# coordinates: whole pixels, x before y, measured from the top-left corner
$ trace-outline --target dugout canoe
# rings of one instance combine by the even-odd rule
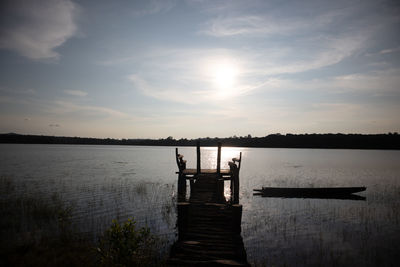
[[[350,194],[361,192],[366,190],[366,187],[330,187],[308,188],[296,188],[274,187],[262,187],[262,189],[254,189],[255,192],[259,194],[264,196],[275,197],[322,197],[320,198],[328,197],[341,196],[352,195]]]

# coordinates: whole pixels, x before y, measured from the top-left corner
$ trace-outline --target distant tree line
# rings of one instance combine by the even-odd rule
[[[34,135],[23,135],[11,133],[7,134],[0,134],[0,143],[40,144],[76,144],[99,145],[126,145],[149,146],[195,146],[198,140],[204,146],[215,146],[220,142],[225,146],[248,147],[290,148],[321,148],[344,149],[400,149],[400,136],[396,131],[395,133],[379,134],[283,134],[271,134],[264,137],[253,137],[250,135],[237,137],[235,136],[225,138],[211,137],[192,139],[183,138],[179,139],[175,139],[171,136],[160,139],[114,139],[108,138],[104,139],[94,138],[69,137]]]

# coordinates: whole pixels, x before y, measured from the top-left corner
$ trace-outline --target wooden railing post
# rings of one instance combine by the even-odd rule
[[[238,204],[239,202],[239,173],[237,165],[233,162],[229,162],[231,177],[231,198],[232,204]]]
[[[226,201],[224,194],[224,180],[222,176],[221,175],[221,142],[218,142],[217,157],[217,177],[216,175],[217,183],[217,187],[218,201],[221,203],[225,203]]]
[[[242,152],[240,152],[239,160],[238,165],[238,173],[240,170],[241,164]]]
[[[217,160],[217,174],[220,175],[221,163],[221,142],[218,142]]]
[[[181,171],[180,173],[179,171],[178,182],[178,202],[185,201],[186,201],[186,178]]]
[[[234,186],[234,190],[233,194],[234,194],[233,204],[239,204],[239,173],[237,168],[234,169],[233,180]]]
[[[197,174],[200,174],[201,170],[201,166],[200,163],[201,165],[200,150],[200,143],[198,140],[196,145],[197,147],[197,154],[196,152],[197,156]]]
[[[178,167],[179,171],[178,182],[178,201],[185,201],[186,199],[186,178],[183,172],[186,168],[186,162],[187,161],[183,160],[183,155],[180,155],[178,152],[178,148],[176,148],[175,152],[176,156],[176,160]]]

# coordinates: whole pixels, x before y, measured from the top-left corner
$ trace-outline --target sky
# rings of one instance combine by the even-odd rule
[[[2,0],[0,4],[0,133],[10,133],[109,138],[184,138],[246,136],[264,136],[275,133],[377,133],[400,132],[400,1],[363,0],[359,1],[260,1],[182,0],[138,1]]]

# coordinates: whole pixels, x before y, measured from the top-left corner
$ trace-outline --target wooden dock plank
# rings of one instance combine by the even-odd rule
[[[240,231],[242,205],[230,205],[224,200],[221,204],[221,199],[217,184],[220,177],[215,170],[211,170],[207,173],[202,170],[201,174],[197,175],[195,181],[192,185],[190,198],[188,202],[178,203],[178,223],[179,239],[172,247],[168,265],[175,266],[248,266],[246,253]]]
[[[217,169],[201,169],[200,172],[200,174],[215,174],[217,173]],[[188,168],[188,169],[183,170],[183,174],[188,175],[193,175],[197,174],[197,169]],[[226,175],[230,174],[230,169],[221,169],[220,172],[221,174],[225,174]]]

